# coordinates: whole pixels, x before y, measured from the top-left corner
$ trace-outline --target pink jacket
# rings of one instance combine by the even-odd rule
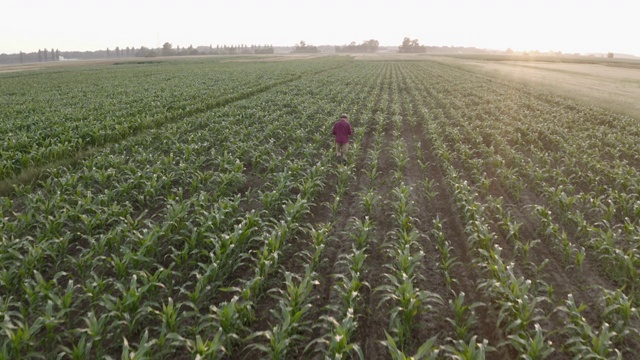
[[[344,119],[340,119],[334,126],[332,132],[335,137],[335,141],[340,144],[349,143],[349,136],[352,135],[352,129],[350,123]]]

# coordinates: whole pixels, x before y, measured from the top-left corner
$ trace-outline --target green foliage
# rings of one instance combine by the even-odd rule
[[[430,338],[420,346],[418,350],[414,355],[410,356],[405,355],[397,346],[393,338],[385,331],[387,341],[382,341],[383,344],[387,346],[390,355],[392,359],[397,360],[408,360],[431,359],[437,359],[437,356],[440,350],[435,344],[436,338]]]
[[[294,357],[367,358],[361,327],[389,314],[383,341],[393,359],[429,357],[484,358],[492,348],[475,327],[477,303],[467,303],[460,275],[477,279],[479,299],[488,306],[485,320],[494,321],[506,348],[522,358],[543,359],[562,353],[575,357],[614,358],[637,348],[638,240],[640,211],[636,121],[522,87],[477,76],[434,62],[352,61],[346,57],[324,57],[301,61],[222,61],[206,59],[111,66],[89,65],[0,74],[1,103],[0,188],[0,358],[191,358]],[[600,271],[612,281],[589,305],[595,316],[584,317],[571,296],[553,312],[554,276],[548,285],[541,280],[556,257],[533,262],[550,247],[568,268]],[[356,132],[353,152],[346,164],[331,163],[330,125],[339,108],[351,113]],[[418,346],[426,318],[444,322],[441,344],[435,337]],[[565,319],[571,325],[558,334],[548,330]],[[454,217],[442,218],[452,206]],[[435,280],[424,276],[437,271]],[[436,293],[452,294],[443,300]]]

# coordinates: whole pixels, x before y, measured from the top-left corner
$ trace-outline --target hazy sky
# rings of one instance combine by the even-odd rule
[[[399,46],[405,36],[419,40],[421,44],[437,46],[471,46],[481,48],[504,50],[510,47],[515,50],[561,51],[566,53],[611,52],[640,55],[639,0],[526,0],[437,0],[395,0],[391,1],[371,0],[364,1],[334,0],[311,1],[297,0],[173,0],[1,0],[0,5],[0,53],[34,52],[39,49],[80,50],[95,50],[145,46],[153,48],[168,42],[175,46],[255,44],[292,45],[302,40],[311,45],[340,45],[374,39],[385,45]]]

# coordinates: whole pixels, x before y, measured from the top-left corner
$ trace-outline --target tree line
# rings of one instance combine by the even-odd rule
[[[27,53],[22,51],[17,54],[0,54],[0,64],[31,63],[35,63],[54,62],[66,60],[90,60],[110,58],[141,57],[147,56],[151,50],[144,47],[137,48],[133,47],[129,47],[123,48],[117,47],[113,50],[109,49],[93,51],[61,51],[58,49],[40,49],[36,52]]]
[[[297,45],[296,43],[294,50],[291,52],[296,53],[318,53],[321,51],[315,46],[311,45],[307,45],[305,41],[300,41]]]
[[[0,54],[0,64],[32,63],[43,62],[51,62],[67,60],[89,60],[119,58],[173,56],[210,55],[230,55],[253,54],[274,54],[274,47],[271,45],[245,45],[219,46],[200,46],[196,48],[192,46],[186,47],[177,46],[175,49],[170,43],[165,43],[162,48],[154,49],[142,46],[138,48],[132,47],[110,49],[91,51],[61,51],[57,49],[41,49],[36,52],[26,53],[21,51],[17,54]]]
[[[352,41],[349,45],[339,46],[335,46],[336,53],[374,53],[378,50],[379,46],[378,40],[373,39],[366,41],[365,40],[362,44],[356,45],[356,43]]]
[[[98,59],[142,57],[174,56],[211,55],[239,55],[262,54],[271,54],[275,53],[273,45],[247,45],[243,44],[230,46],[224,45],[211,46],[183,47],[177,46],[175,49],[171,43],[165,42],[161,48],[154,49],[142,46],[138,48],[132,47],[110,49],[91,51],[61,51],[57,49],[40,49],[36,52],[26,53],[21,51],[17,54],[0,54],[0,64],[30,63],[41,62],[52,62],[66,60],[93,60]],[[379,49],[379,40],[371,39],[358,44],[352,42],[348,45],[334,47],[335,53],[376,53]],[[418,39],[412,39],[405,37],[402,43],[398,48],[399,53],[426,53],[428,46],[420,45]],[[319,53],[320,49],[316,46],[308,44],[303,40],[293,46],[292,53]]]
[[[172,44],[168,42],[165,42],[160,53],[163,56],[176,56],[199,55],[235,55],[242,54],[240,55],[261,54],[274,54],[274,49],[272,45],[254,45],[248,46],[244,44],[229,46],[225,45],[222,46],[218,45],[214,48],[211,44],[209,47],[201,47],[195,48],[191,45],[187,48],[181,48],[178,46],[174,49]]]

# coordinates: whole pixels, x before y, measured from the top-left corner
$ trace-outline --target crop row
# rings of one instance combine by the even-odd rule
[[[134,134],[185,118],[257,94],[275,86],[342,65],[339,61],[319,61],[297,62],[285,67],[271,62],[245,63],[222,63],[211,60],[195,60],[184,62],[161,62],[146,65],[128,64],[113,65],[108,68],[72,68],[68,70],[53,68],[34,74],[4,75],[0,87],[0,135],[5,139],[0,146],[0,180],[16,176],[26,169],[73,157],[79,152],[122,140]]]
[[[51,169],[39,184],[18,185],[12,195],[2,199],[2,238],[1,257],[4,351],[10,358],[57,352],[66,357],[81,351],[86,356],[125,354],[168,354],[179,349],[200,355],[215,354],[216,343],[219,351],[232,351],[239,327],[221,325],[235,316],[242,321],[252,321],[251,306],[263,296],[266,282],[279,271],[283,248],[305,228],[300,221],[323,185],[327,168],[330,128],[336,115],[335,104],[356,109],[368,93],[354,93],[343,81],[367,82],[365,69],[351,73],[305,78],[207,113],[203,113],[126,140],[94,154],[76,165]],[[240,289],[235,300],[229,301],[222,289],[231,286]],[[236,276],[247,271],[255,275],[248,278]],[[224,331],[215,331],[215,323]]]
[[[435,95],[424,99],[429,104],[421,109],[430,126],[427,136],[434,136],[434,151],[439,154],[442,164],[456,164],[448,171],[455,197],[462,199],[477,196],[484,198],[485,203],[463,201],[460,209],[463,214],[477,214],[470,217],[464,215],[466,221],[480,222],[483,226],[471,225],[467,230],[475,229],[470,238],[475,248],[484,248],[481,254],[487,258],[485,265],[496,276],[502,270],[527,273],[526,261],[518,265],[518,270],[500,260],[500,247],[489,246],[496,241],[495,229],[505,228],[504,236],[516,252],[528,253],[540,239],[519,237],[519,230],[522,225],[533,222],[534,212],[545,215],[540,218],[540,229],[536,235],[548,237],[553,247],[563,253],[565,265],[581,268],[585,257],[584,248],[579,250],[547,215],[544,203],[531,203],[537,190],[538,199],[549,202],[562,213],[571,209],[549,198],[545,183],[559,181],[561,185],[572,187],[577,183],[563,171],[567,168],[553,169],[554,165],[567,163],[576,155],[575,146],[582,147],[585,140],[580,137],[593,132],[584,123],[602,121],[598,116],[616,117],[596,109],[562,112],[566,117],[578,117],[583,122],[580,135],[572,137],[568,134],[572,121],[558,117],[557,110],[577,106],[561,100],[551,100],[543,95],[517,89],[507,94],[503,91],[508,87],[487,86],[485,79],[480,78],[466,86],[422,89],[417,91],[436,91]],[[498,325],[509,318],[511,310],[525,311],[527,303],[533,307],[526,313],[529,319],[518,319],[517,326],[530,334],[505,334],[510,343],[521,354],[532,356],[531,350],[537,351],[537,357],[548,356],[555,349],[544,341],[546,330],[538,324],[526,326],[528,321],[548,321],[550,314],[560,312],[570,318],[581,319],[561,341],[566,342],[563,348],[575,356],[615,356],[624,336],[635,337],[638,331],[629,327],[631,316],[637,316],[634,305],[624,296],[618,306],[629,309],[628,316],[612,317],[603,304],[610,303],[610,290],[604,289],[601,303],[594,305],[602,310],[602,325],[592,326],[579,314],[586,306],[565,305],[575,301],[569,292],[566,302],[560,301],[555,310],[536,310],[536,304],[553,303],[552,298],[542,295],[545,288],[551,295],[552,286],[538,279],[532,282],[513,275],[503,278],[501,274],[491,286],[489,282],[480,283],[481,287],[494,293],[498,288],[495,284],[511,284],[510,279],[516,281],[505,294],[513,294],[514,289],[530,288],[534,291],[526,302],[524,297],[517,300],[518,308],[505,308],[511,301],[497,299],[490,302],[500,304]],[[538,122],[545,125],[545,133],[563,137],[563,142],[557,142],[554,155],[531,156],[550,147],[550,143],[519,139],[522,131],[513,131],[526,121],[529,136],[536,131]],[[628,133],[629,138],[617,144],[616,156],[622,159],[615,162],[617,167],[628,162],[624,156],[631,153],[625,150],[634,133]],[[523,206],[533,212],[529,218],[521,217],[517,223],[510,218],[510,212],[523,214],[514,207]],[[628,269],[617,263],[625,264],[609,256],[600,260],[607,267]],[[597,150],[591,150],[593,157],[584,156],[579,158],[596,164],[603,148],[600,144]],[[618,116],[616,126],[611,126],[608,131],[619,136],[617,126],[622,128],[629,120]],[[617,293],[625,292],[634,293],[634,285],[627,282]],[[519,110],[526,109],[533,113],[521,112],[499,112],[510,105]],[[534,170],[545,171],[556,175],[534,178]],[[625,170],[623,179],[618,176],[607,187],[629,178],[630,172]],[[539,272],[550,259],[546,258],[541,264],[532,263],[531,267]],[[496,215],[495,222],[480,214],[487,211]],[[633,214],[626,211],[627,222],[635,223]],[[583,244],[594,244],[595,237],[582,240]],[[612,276],[612,281],[617,282],[626,277]],[[457,74],[453,75],[446,84],[455,82]],[[497,189],[506,189],[510,197],[504,198],[505,194]],[[502,91],[499,106],[495,96]],[[525,204],[521,196],[524,192],[527,196]],[[507,331],[515,329],[513,325],[508,325]],[[626,188],[626,195],[635,196]],[[548,159],[560,159],[554,164]],[[525,165],[540,160],[532,166]],[[576,234],[577,240],[584,235]],[[611,322],[618,324],[612,329]],[[618,250],[608,252],[625,253]]]

